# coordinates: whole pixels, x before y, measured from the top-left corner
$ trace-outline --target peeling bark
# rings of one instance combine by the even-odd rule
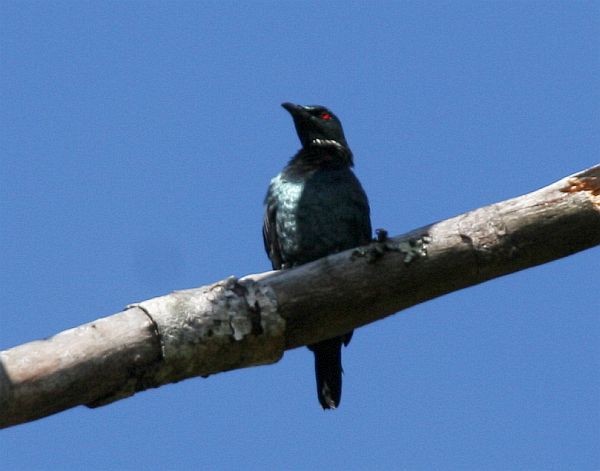
[[[154,373],[154,383],[158,385],[194,376],[204,376],[237,368],[277,362],[283,356],[285,340],[285,321],[277,312],[274,292],[266,285],[259,285],[251,280],[237,280],[234,276],[212,285],[183,291],[177,291],[169,295],[151,299],[131,306],[141,308],[153,319],[161,345],[162,361],[160,367]]]

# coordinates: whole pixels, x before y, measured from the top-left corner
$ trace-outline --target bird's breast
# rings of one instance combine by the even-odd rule
[[[287,263],[293,265],[305,263],[327,255],[365,243],[365,233],[370,232],[370,227],[367,201],[359,182],[350,170],[315,172],[302,178],[292,179],[282,178],[278,185],[278,208],[276,220],[276,228],[281,246],[283,257]]]

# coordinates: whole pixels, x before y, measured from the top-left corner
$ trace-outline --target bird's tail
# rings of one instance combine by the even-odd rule
[[[315,370],[318,399],[323,409],[335,409],[340,403],[342,387],[342,375],[341,352],[342,343],[347,343],[344,337],[336,337],[309,346],[308,348],[314,352],[315,358]]]

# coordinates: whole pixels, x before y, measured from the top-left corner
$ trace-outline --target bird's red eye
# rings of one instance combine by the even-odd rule
[[[331,120],[332,118],[331,114],[327,112],[323,112],[320,114],[320,118],[324,120]]]

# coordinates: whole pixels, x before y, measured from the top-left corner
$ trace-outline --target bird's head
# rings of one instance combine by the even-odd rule
[[[324,147],[335,148],[338,150],[351,155],[351,152],[346,141],[341,123],[337,116],[324,106],[316,105],[305,106],[289,103],[283,103],[282,106],[292,115],[299,139],[305,149]]]

